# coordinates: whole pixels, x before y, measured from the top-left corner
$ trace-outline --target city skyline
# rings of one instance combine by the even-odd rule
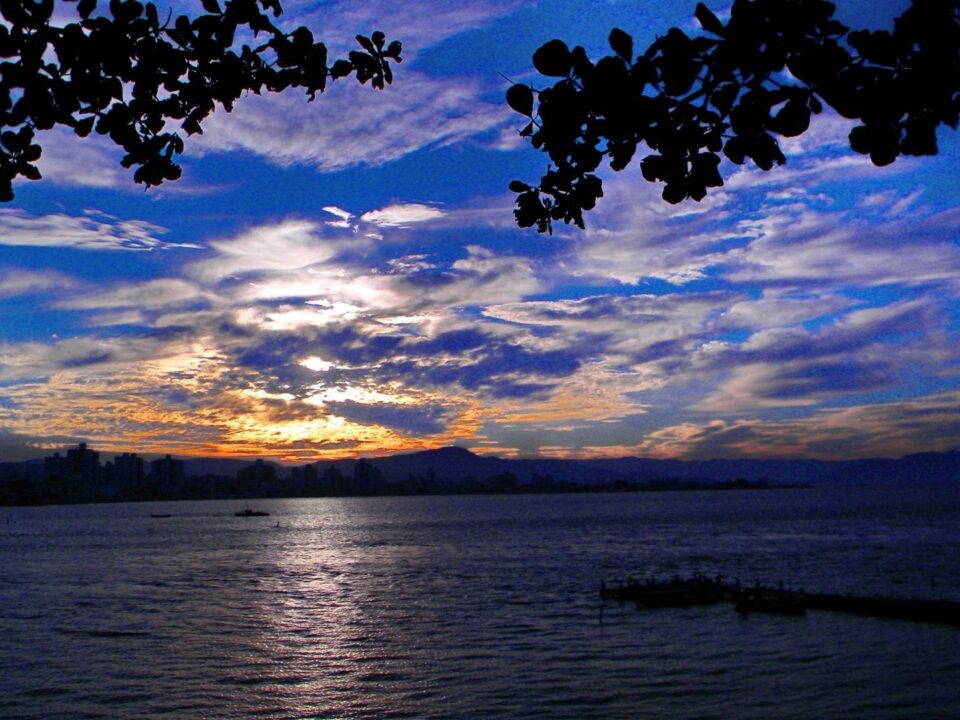
[[[336,53],[349,49],[354,34],[379,29],[405,44],[394,85],[381,92],[344,83],[310,104],[298,93],[244,98],[230,116],[219,110],[187,145],[183,180],[144,192],[119,165],[119,153],[99,139],[47,132],[39,182],[20,182],[15,201],[0,207],[0,460],[19,460],[83,440],[107,453],[273,458],[294,464],[343,457],[381,455],[454,445],[499,457],[885,457],[956,449],[960,430],[960,188],[956,182],[960,141],[955,131],[939,131],[940,154],[878,168],[848,148],[849,121],[825,111],[806,134],[782,143],[789,163],[766,174],[748,165],[725,168],[726,185],[700,203],[665,204],[636,168],[603,174],[605,193],[583,230],[558,226],[550,237],[514,227],[509,181],[539,178],[546,162],[517,136],[523,121],[503,103],[508,81],[539,82],[529,59],[539,45],[555,37],[584,45],[593,58],[606,54],[609,28],[622,27],[642,46],[674,24],[695,33],[694,3],[516,3],[363,5],[284,3],[286,23],[311,25]],[[838,2],[840,20],[854,27],[887,25],[908,3]]]
[[[263,459],[146,457],[130,452],[108,459],[85,442],[39,459],[20,462],[0,462],[0,506],[221,499],[302,498],[387,495],[512,494],[798,489],[817,487],[873,487],[909,486],[917,489],[955,486],[960,478],[960,450],[943,453],[920,453],[896,459],[880,458],[840,461],[758,459],[687,461],[630,457],[601,459],[502,458],[476,454],[464,448],[453,447],[368,458],[325,460],[286,467]]]

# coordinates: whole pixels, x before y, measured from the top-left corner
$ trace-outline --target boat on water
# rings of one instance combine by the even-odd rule
[[[150,516],[152,518],[167,518],[172,517],[172,515],[168,513],[151,513]]]
[[[235,516],[240,517],[264,517],[269,516],[269,512],[254,510],[247,504],[240,510],[234,513]]]

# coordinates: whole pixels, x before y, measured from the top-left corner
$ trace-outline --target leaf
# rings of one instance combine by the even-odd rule
[[[905,135],[901,143],[901,148],[904,154],[917,156],[937,154],[938,149],[935,130],[936,126],[932,121],[912,120],[907,123]]]
[[[356,41],[368,52],[372,55],[376,55],[376,49],[372,40],[360,34],[356,35]]]
[[[633,52],[633,41],[631,36],[619,28],[615,28],[610,31],[609,40],[611,48],[622,58],[628,63],[632,62]]]
[[[222,13],[222,11],[219,5],[218,0],[202,0],[202,5],[205,11],[209,13],[218,15]]]
[[[353,66],[349,61],[340,59],[336,61],[331,69],[331,74],[334,79],[338,79],[348,75],[353,71]]]
[[[810,111],[804,101],[797,98],[793,98],[787,102],[771,120],[770,127],[776,132],[786,137],[792,137],[800,135],[808,129],[810,120]]]
[[[722,23],[710,9],[701,2],[697,4],[695,11],[695,16],[700,23],[704,30],[718,36],[724,36],[724,27]]]
[[[667,202],[671,204],[677,204],[684,200],[687,196],[687,193],[685,185],[678,183],[671,183],[664,186],[662,193],[662,198]]]
[[[641,162],[641,172],[644,178],[651,183],[661,179],[663,175],[664,157],[655,154],[643,158]]]
[[[535,51],[532,60],[537,71],[546,76],[553,76],[566,77],[570,72],[572,61],[568,46],[562,40],[554,39],[543,45]]]
[[[80,0],[77,6],[78,15],[85,21],[96,8],[97,0]]]
[[[731,82],[719,84],[710,96],[710,102],[723,114],[728,114],[739,92],[738,84]]]
[[[506,101],[510,108],[519,113],[528,117],[532,117],[533,111],[533,92],[531,86],[520,84],[515,84],[510,86],[506,93]]]

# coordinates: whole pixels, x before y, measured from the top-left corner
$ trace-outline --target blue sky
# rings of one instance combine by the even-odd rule
[[[546,161],[517,136],[523,121],[502,102],[507,80],[536,82],[529,59],[539,44],[558,36],[599,58],[611,27],[620,26],[642,47],[673,24],[695,29],[694,2],[452,2],[286,3],[285,22],[310,25],[336,51],[349,50],[354,33],[381,29],[405,46],[394,84],[382,93],[343,82],[310,104],[297,92],[243,99],[232,114],[217,112],[187,145],[183,180],[145,192],[119,164],[119,153],[99,138],[80,140],[54,130],[44,135],[43,180],[16,185],[16,200],[0,208],[0,459],[21,459],[82,438],[105,450],[265,456],[293,462],[455,445],[504,456],[857,457],[952,449],[960,445],[960,188],[956,182],[960,144],[954,131],[941,131],[939,157],[903,159],[880,170],[846,148],[847,121],[825,112],[805,135],[782,143],[789,163],[767,174],[746,166],[725,168],[726,185],[700,203],[665,204],[636,168],[604,173],[605,195],[582,230],[561,227],[550,237],[513,227],[510,180],[537,180]],[[883,26],[905,3],[839,2],[838,16],[850,25]]]

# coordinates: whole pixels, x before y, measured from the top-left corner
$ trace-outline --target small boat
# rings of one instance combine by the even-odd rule
[[[264,517],[269,516],[269,513],[264,511],[257,511],[252,509],[249,505],[245,505],[242,509],[234,513],[235,516],[240,517]]]
[[[168,513],[151,513],[150,516],[152,518],[167,518],[172,517],[172,515]]]

